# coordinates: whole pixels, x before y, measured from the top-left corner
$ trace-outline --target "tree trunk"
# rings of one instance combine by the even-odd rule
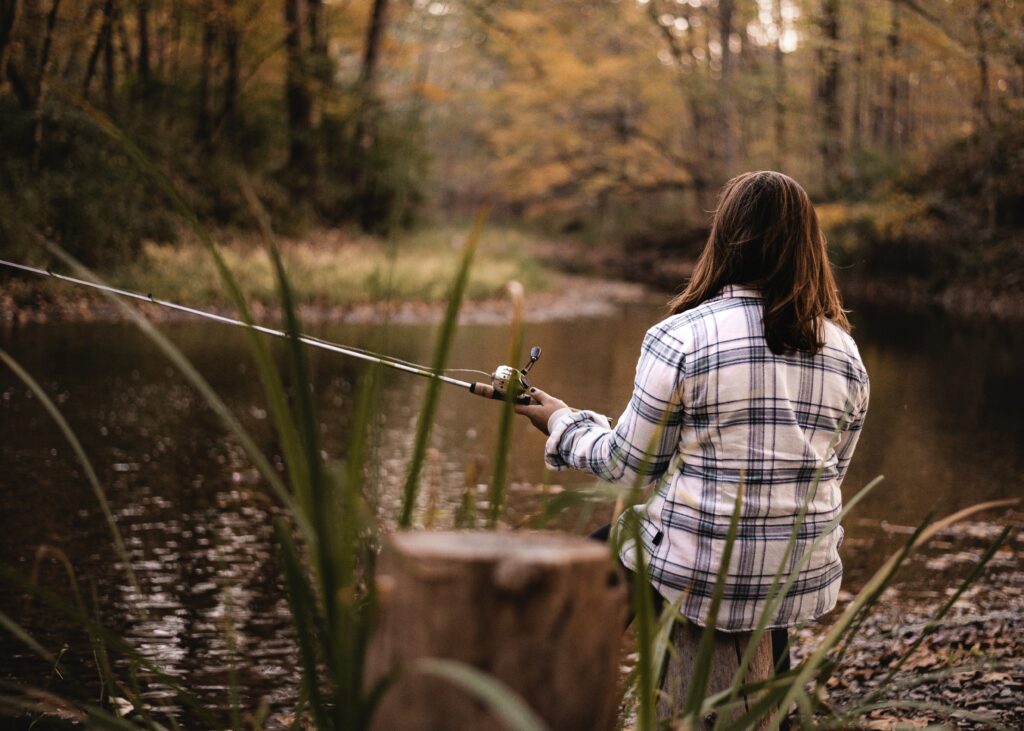
[[[66,49],[66,59],[61,73],[61,77],[65,83],[69,83],[72,78],[80,69],[79,59],[82,49],[86,44],[87,39],[85,31],[91,27],[96,15],[102,5],[102,0],[90,0],[85,7],[84,17],[74,17],[72,21],[81,30],[73,36]]]
[[[115,25],[122,62],[122,66],[125,76],[129,77],[133,74],[134,68],[134,61],[130,42],[125,24],[124,13],[120,5],[116,6]]]
[[[315,57],[319,59],[327,57],[327,39],[325,21],[325,11],[323,0],[308,0],[308,29],[310,53]]]
[[[819,146],[823,167],[823,188],[827,196],[833,196],[838,189],[841,178],[841,120],[839,104],[839,0],[822,0],[820,22],[821,36],[818,54],[819,77],[817,91],[820,118],[822,123]]]
[[[44,39],[42,49],[40,53],[36,82],[37,98],[42,95],[45,78],[48,69],[53,42],[54,32],[59,14],[61,0],[53,0],[50,11],[47,16]]]
[[[0,3],[0,78],[2,80],[6,66],[8,50],[10,46],[10,42],[19,13],[19,0],[3,0]]]
[[[607,546],[587,539],[548,533],[446,532],[404,532],[394,536],[379,565],[380,612],[367,659],[368,684],[399,668],[405,669],[383,699],[372,728],[412,731],[504,728],[485,705],[448,681],[416,671],[415,662],[429,657],[455,660],[483,670],[520,695],[551,729],[612,729],[616,719],[619,650],[628,606],[624,577],[611,560]]]
[[[675,624],[672,637],[673,650],[670,654],[662,685],[663,696],[658,705],[658,721],[665,721],[681,714],[689,694],[701,637],[705,629],[687,622]],[[751,635],[747,633],[728,633],[712,630],[715,634],[714,646],[705,697],[730,689],[734,678],[739,669],[739,661],[747,648]],[[770,631],[766,631],[762,636],[746,674],[745,683],[753,683],[771,678],[774,671]],[[710,731],[714,725],[714,718],[698,720],[692,731]],[[744,699],[745,703],[732,712],[732,721],[736,721],[746,710],[754,699]],[[766,719],[754,729],[767,729],[769,724]],[[723,727],[729,728],[730,724],[726,722]]]
[[[733,67],[733,54],[729,43],[733,33],[733,21],[735,8],[734,0],[718,0],[719,41],[721,48],[721,84],[718,93],[720,121],[721,151],[721,168],[718,174],[719,182],[723,182],[734,173],[735,153],[734,91],[732,87],[734,74]]]
[[[101,26],[88,58],[82,85],[82,93],[84,97],[88,97],[91,84],[93,78],[98,64],[100,55],[105,44],[105,38],[109,29],[109,25],[112,9],[112,0],[104,0],[103,5]]]
[[[854,87],[850,113],[851,131],[851,150],[855,153],[860,153],[863,148],[863,121],[865,60],[869,39],[868,10],[863,5],[857,5],[860,18],[859,33],[854,58],[853,70],[854,78]]]
[[[108,112],[112,114],[114,107],[114,98],[116,82],[116,73],[114,51],[114,23],[117,7],[114,2],[110,0],[105,7],[104,16],[104,26],[105,30],[103,34],[104,41],[103,48],[104,71],[103,82],[104,95]]]
[[[19,4],[14,1],[0,12],[0,16],[7,29],[0,28],[0,34],[6,33],[6,39],[4,43],[6,59],[2,69],[22,109],[31,112],[35,112],[38,92],[37,73],[40,64],[40,52],[39,41],[43,34],[42,10],[34,0],[25,0]],[[16,59],[8,48],[20,47],[20,58]],[[14,45],[15,25],[18,25],[18,45]]]
[[[687,29],[682,43],[674,36],[671,30],[661,22],[661,11],[654,0],[647,4],[649,19],[661,34],[676,63],[680,94],[690,116],[691,129],[687,130],[681,125],[684,134],[683,148],[695,151],[692,162],[680,164],[691,178],[696,200],[695,215],[701,216],[714,203],[709,200],[709,171],[715,158],[714,145],[707,144],[705,111],[693,87],[695,82],[699,84],[704,83],[696,66],[694,52],[695,46],[692,7],[684,4],[679,8],[680,16],[686,21]]]
[[[235,0],[227,0],[225,15],[223,38],[226,67],[224,83],[223,102],[218,125],[225,123],[232,125],[236,124],[238,120],[238,97],[240,85],[239,80],[240,69],[239,56],[241,39],[236,16]]]
[[[140,89],[142,96],[147,96],[151,90],[150,49],[149,6],[149,0],[136,0],[138,43],[138,69]]]
[[[984,168],[985,178],[982,195],[986,213],[987,228],[989,233],[994,232],[997,222],[997,203],[994,167],[996,152],[991,100],[990,74],[988,52],[988,31],[992,25],[991,8],[991,0],[979,0],[973,23],[977,46],[976,57],[979,83],[975,106],[979,122],[979,130],[978,135]]]
[[[286,52],[286,98],[289,139],[289,149],[288,168],[310,175],[312,164],[311,135],[312,117],[312,102],[308,87],[303,39],[303,17],[305,8],[303,0],[285,0],[284,5],[286,32],[285,44]]]
[[[380,48],[386,23],[388,0],[374,0],[370,22],[367,32],[361,75],[361,83],[364,89],[364,93],[369,97],[373,97],[373,87],[380,54]]]
[[[47,92],[46,78],[48,73],[54,32],[59,14],[61,0],[54,0],[47,18],[44,41],[40,55],[38,73],[35,85],[33,133],[32,142],[32,164],[34,169],[38,168],[43,141],[43,115],[41,111]]]
[[[887,118],[886,141],[889,146],[899,148],[903,143],[903,129],[900,115],[901,87],[905,82],[901,61],[902,54],[901,43],[901,19],[900,6],[898,0],[892,0],[891,5],[890,30],[888,36],[889,61]]]
[[[773,53],[774,65],[774,165],[777,170],[782,170],[786,146],[786,79],[785,54],[783,49],[784,37],[784,17],[782,11],[782,0],[773,0],[773,22],[776,28],[778,36]]]
[[[212,90],[213,58],[214,46],[216,38],[212,4],[206,4],[203,18],[198,107],[196,134],[196,139],[204,150],[209,152],[212,146]]]

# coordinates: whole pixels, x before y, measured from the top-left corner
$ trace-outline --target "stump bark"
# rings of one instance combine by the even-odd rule
[[[481,701],[440,678],[409,671],[411,662],[423,658],[444,658],[462,661],[490,674],[517,692],[552,729],[610,729],[614,726],[619,679],[618,656],[628,604],[624,578],[605,545],[577,537],[547,533],[450,531],[398,533],[383,552],[377,572],[381,607],[366,661],[369,683],[397,670],[395,685],[385,694],[373,723],[373,729],[424,731],[503,728],[500,722]]]
[[[672,641],[674,652],[670,653],[662,684],[663,695],[658,705],[657,714],[659,720],[667,720],[680,715],[690,691],[699,644],[705,628],[688,623],[677,623],[673,631]],[[705,697],[716,694],[729,688],[739,668],[739,663],[751,639],[751,633],[729,633],[713,630],[715,636],[709,677]],[[762,635],[745,676],[745,682],[750,683],[771,678],[774,668],[770,631]],[[730,718],[734,721],[744,714],[753,699],[741,699],[742,703],[730,713]],[[714,715],[707,719],[702,719],[692,727],[694,731],[710,730],[714,724]],[[764,730],[768,725],[767,720],[751,728]]]

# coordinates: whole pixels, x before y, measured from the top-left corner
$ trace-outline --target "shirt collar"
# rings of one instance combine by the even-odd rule
[[[734,284],[724,285],[717,297],[724,298],[728,298],[749,297],[760,298],[762,293],[756,288],[748,285]]]

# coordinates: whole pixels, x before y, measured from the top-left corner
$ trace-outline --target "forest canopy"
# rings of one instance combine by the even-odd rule
[[[174,179],[202,218],[218,226],[249,226],[238,177],[249,179],[284,231],[343,224],[381,233],[423,219],[459,220],[488,200],[498,215],[593,239],[676,236],[702,227],[720,184],[743,169],[774,168],[792,174],[812,192],[839,248],[869,246],[873,239],[902,242],[905,248],[874,253],[888,260],[914,257],[915,246],[940,238],[1002,240],[1024,224],[1024,4],[1016,0],[536,0],[4,0],[0,6],[0,247],[23,251],[40,235],[55,240],[92,263],[130,257],[145,240],[174,240],[176,220],[150,183],[95,121],[101,115],[113,121]]]

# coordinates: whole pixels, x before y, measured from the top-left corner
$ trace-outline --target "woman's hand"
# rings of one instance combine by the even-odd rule
[[[548,423],[552,414],[560,409],[569,408],[566,403],[536,388],[530,388],[527,392],[535,403],[530,405],[515,405],[515,412],[528,417],[534,426],[544,434],[549,435]]]

